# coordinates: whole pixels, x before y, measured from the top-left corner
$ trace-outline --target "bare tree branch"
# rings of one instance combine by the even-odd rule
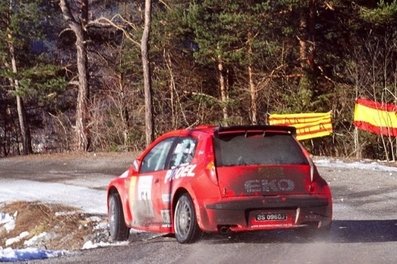
[[[159,0],[159,2],[163,4],[168,10],[171,10],[171,7],[163,0]]]
[[[132,27],[136,30],[136,27],[130,22],[126,20],[120,15],[117,15],[109,19],[105,17],[101,17],[93,21],[89,22],[89,26],[90,25],[111,26],[122,31],[126,38],[139,47],[140,47],[141,44],[137,41],[136,41],[128,30],[125,29],[125,26],[121,25],[120,25],[114,22],[115,18],[122,18],[125,23]]]
[[[78,26],[78,22],[77,21],[71,12],[71,10],[69,4],[66,0],[60,0],[59,6],[60,6],[62,13],[64,18],[68,23],[73,24],[76,26]]]

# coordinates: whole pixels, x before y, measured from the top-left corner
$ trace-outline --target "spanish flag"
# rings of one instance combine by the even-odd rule
[[[392,104],[380,103],[365,99],[360,99],[360,98],[356,100],[354,115],[354,124],[357,128],[371,132],[380,135],[393,136],[397,136],[397,105]]]
[[[279,125],[292,126],[297,129],[297,140],[304,140],[309,139],[331,135],[333,131],[331,120],[331,111],[324,113],[310,113],[288,114],[271,114],[268,119],[270,125]]]

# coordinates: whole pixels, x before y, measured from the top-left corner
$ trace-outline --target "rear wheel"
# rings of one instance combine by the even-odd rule
[[[201,232],[197,223],[196,213],[195,212],[193,202],[191,198],[188,194],[183,194],[178,200],[175,210],[174,219],[174,223],[175,237],[179,243],[190,243],[195,241],[198,237]]]
[[[118,194],[115,193],[110,195],[109,200],[109,210],[108,215],[109,219],[110,236],[113,241],[123,241],[128,239],[129,235],[129,229],[126,225],[124,219],[123,211],[121,202],[120,197]]]

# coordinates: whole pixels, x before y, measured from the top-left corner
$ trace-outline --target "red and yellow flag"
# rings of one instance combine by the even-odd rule
[[[371,132],[380,135],[393,136],[397,136],[397,105],[392,104],[380,103],[365,99],[360,99],[360,98],[356,100],[354,115],[354,124],[357,128]]]
[[[310,113],[288,114],[271,114],[269,117],[269,125],[279,125],[292,126],[297,129],[297,139],[300,140],[310,139],[320,137],[327,136],[333,133],[331,119],[331,111],[326,113]]]

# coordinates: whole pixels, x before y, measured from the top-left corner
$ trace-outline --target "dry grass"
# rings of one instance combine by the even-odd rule
[[[3,230],[0,234],[0,246],[5,247],[6,239],[16,237],[20,234],[25,231],[29,232],[29,236],[20,242],[11,245],[14,248],[24,248],[23,242],[31,238],[44,232],[48,234],[44,240],[37,246],[49,249],[63,249],[72,250],[81,249],[84,243],[85,238],[90,236],[94,230],[91,222],[87,221],[87,216],[70,207],[56,204],[45,204],[37,202],[16,202],[7,204],[0,209],[1,212],[7,213],[12,215],[17,211],[16,224],[15,229],[7,233]]]

